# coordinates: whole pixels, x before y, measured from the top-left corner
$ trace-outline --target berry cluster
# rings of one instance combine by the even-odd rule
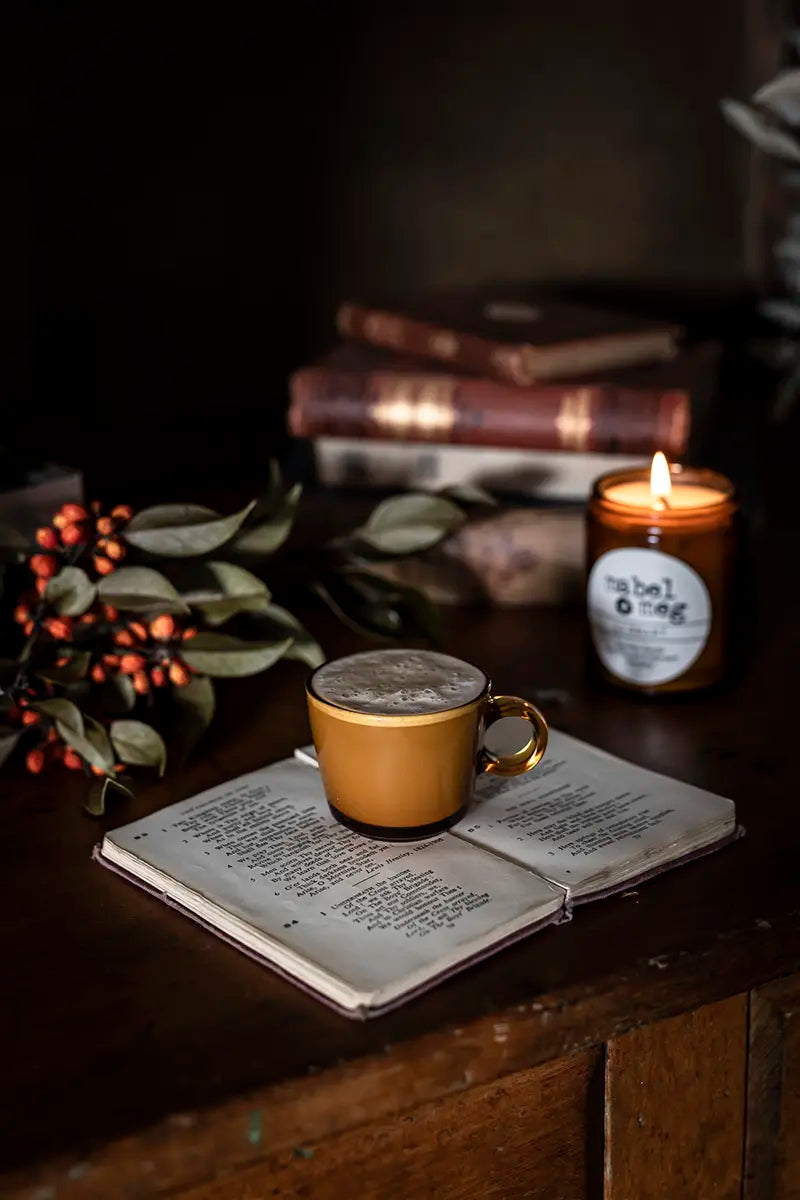
[[[122,613],[96,596],[87,610],[76,617],[53,611],[48,599],[48,584],[64,567],[92,565],[96,577],[110,575],[126,558],[127,548],[120,534],[134,513],[129,505],[117,505],[107,512],[95,501],[88,508],[76,503],[64,504],[49,524],[36,530],[38,549],[27,562],[34,577],[33,586],[20,597],[12,616],[51,667],[74,673],[77,661],[83,663],[78,674],[84,685],[102,685],[114,677],[127,677],[137,696],[147,696],[155,689],[188,686],[193,676],[180,654],[182,644],[196,635],[196,627],[181,625],[169,612],[142,618]],[[38,734],[37,744],[26,753],[26,767],[36,775],[50,762],[62,761],[65,766],[103,776],[104,770],[88,762],[59,736],[55,720],[36,709],[36,703],[56,694],[45,676],[33,680],[27,671],[21,671],[16,683],[6,690],[13,706],[4,714],[10,724]]]
[[[104,615],[110,627],[114,650],[101,655],[91,668],[91,677],[95,683],[103,683],[109,675],[117,673],[131,677],[135,691],[141,695],[147,694],[152,687],[161,688],[171,683],[178,687],[186,686],[191,680],[190,670],[178,657],[181,644],[195,636],[198,630],[193,627],[180,628],[170,614],[161,614],[147,624],[140,620],[121,619],[117,609],[104,605]]]
[[[98,575],[109,575],[126,555],[125,544],[116,536],[133,515],[133,509],[127,505],[116,505],[108,515],[104,515],[100,502],[93,502],[89,511],[78,503],[67,503],[56,513],[50,526],[45,526],[37,530],[36,540],[45,552],[33,555],[30,560],[30,568],[37,577],[37,590],[40,596],[44,594],[47,580],[56,574],[60,565],[74,561],[76,555],[91,547],[94,568]]]

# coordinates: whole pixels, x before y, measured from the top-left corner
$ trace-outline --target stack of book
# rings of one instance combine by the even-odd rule
[[[438,294],[409,304],[341,305],[336,319],[342,342],[316,363],[295,371],[290,380],[289,432],[312,443],[318,480],[327,487],[437,490],[474,485],[528,507],[516,539],[517,549],[540,562],[542,542],[564,545],[567,524],[563,506],[572,506],[568,556],[573,582],[579,573],[581,512],[595,478],[608,471],[642,463],[660,448],[671,461],[685,459],[712,405],[720,358],[717,344],[684,345],[680,328],[670,323],[562,301],[541,300],[516,288]],[[503,589],[515,604],[539,601],[540,584],[521,581],[514,568],[515,584]],[[435,585],[427,571],[428,589],[438,600],[473,598]],[[484,555],[471,538],[469,565],[473,578]],[[458,544],[451,558],[463,562],[464,547]],[[552,599],[552,579],[543,590]],[[546,506],[532,515],[530,505]],[[509,545],[507,513],[504,542]]]

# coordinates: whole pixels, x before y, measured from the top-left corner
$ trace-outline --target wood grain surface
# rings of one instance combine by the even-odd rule
[[[795,976],[754,989],[750,1003],[750,1029],[747,1098],[747,1136],[743,1200],[796,1200],[800,1195],[800,977]]]
[[[744,1137],[746,1056],[747,1052],[747,995],[739,995],[627,1034],[608,1043],[605,1082],[605,1200],[652,1200],[663,1197],[679,1197],[683,1200],[734,1200],[740,1196]]]

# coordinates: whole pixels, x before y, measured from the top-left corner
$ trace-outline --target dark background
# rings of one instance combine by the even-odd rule
[[[258,476],[282,445],[287,373],[332,341],[335,304],[373,292],[506,279],[548,281],[634,296],[666,311],[711,313],[722,326],[753,289],[753,249],[747,235],[748,151],[719,115],[719,97],[748,95],[749,63],[744,0],[674,0],[670,5],[642,5],[634,0],[579,0],[561,5],[530,0],[475,4],[298,2],[289,7],[221,6],[210,16],[168,5],[164,13],[129,3],[47,6],[3,16],[0,74],[4,101],[2,187],[6,253],[0,297],[7,443],[25,453],[78,463],[98,487],[142,482],[165,493],[198,479]]]

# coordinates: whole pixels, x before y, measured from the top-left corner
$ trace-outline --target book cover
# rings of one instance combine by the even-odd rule
[[[647,460],[644,456],[556,451],[544,451],[354,438],[316,437],[312,442],[317,481],[325,487],[381,490],[400,489],[438,490],[466,485],[476,485],[498,495],[550,502],[585,502],[596,478],[605,473],[644,465]]]
[[[314,364],[295,371],[290,378],[289,430],[297,437],[339,436],[529,449],[649,454],[660,448],[670,459],[682,459],[689,445],[694,407],[702,408],[705,395],[716,385],[720,351],[715,344],[701,344],[683,350],[669,362],[605,372],[564,382],[518,387],[372,346],[345,341]]]
[[[682,331],[680,326],[610,309],[543,298],[533,288],[499,287],[474,290],[461,289],[394,301],[342,304],[337,312],[337,326],[341,335],[455,365],[517,385],[529,385],[543,379],[561,379],[581,375],[587,372],[672,358]]]

